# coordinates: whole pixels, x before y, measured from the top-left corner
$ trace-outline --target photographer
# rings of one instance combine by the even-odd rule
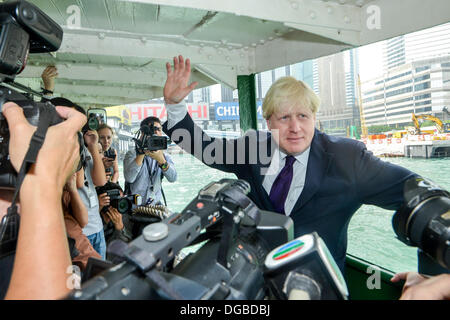
[[[82,229],[88,224],[88,212],[78,192],[76,184],[77,177],[82,171],[82,169],[74,174],[69,179],[65,185],[63,190],[62,201],[65,225],[68,237],[69,237],[75,241],[74,248],[71,252],[72,263],[78,266],[83,272],[85,269],[89,258],[92,257],[101,259],[101,256],[95,251],[87,237],[83,233]]]
[[[102,186],[107,182],[102,157],[99,153],[99,141],[97,132],[94,130],[88,130],[83,133],[86,149],[87,159],[81,180],[77,178],[77,185],[78,191],[83,202],[87,208],[89,217],[88,223],[82,231],[88,238],[94,248],[104,259],[106,255],[106,244],[103,233],[103,227],[99,213],[98,201],[95,190],[95,186]],[[73,108],[82,114],[87,115],[82,107],[65,98],[54,98],[49,101],[55,105],[62,105]]]
[[[450,300],[450,274],[441,274],[436,276],[430,277],[414,272],[404,272],[395,274],[391,281],[395,283],[401,280],[405,280],[400,300]]]
[[[129,216],[126,214],[122,215],[117,209],[110,205],[110,199],[106,193],[102,193],[98,195],[100,207],[100,211],[104,228],[105,239],[107,244],[114,240],[119,239],[125,242],[130,242],[132,239],[131,231],[133,227],[130,225]],[[111,190],[119,190],[121,198],[124,194],[122,188],[117,184],[111,182],[107,182],[101,189],[104,191]]]
[[[99,137],[100,144],[102,145],[104,155],[103,160],[104,167],[107,172],[111,177],[107,180],[118,184],[119,174],[118,158],[117,151],[112,147],[113,129],[106,124],[101,124],[97,130]]]
[[[58,114],[68,120],[53,126],[49,127],[43,144],[38,153],[37,159],[26,176],[20,189],[20,197],[22,201],[19,208],[21,218],[13,269],[5,299],[55,299],[63,297],[70,291],[66,284],[68,276],[66,272],[71,264],[61,205],[62,190],[67,180],[74,172],[79,160],[79,151],[77,133],[86,121],[86,117],[73,109],[60,107],[56,107]],[[18,171],[24,159],[32,136],[36,129],[24,118],[23,109],[12,102],[4,103],[2,112],[8,123],[10,134],[9,155],[14,169]],[[12,191],[0,190],[1,198],[0,217],[4,216],[12,198]],[[0,265],[2,284],[5,284],[4,279],[8,277],[8,265],[2,260]]]
[[[162,178],[166,177],[169,182],[175,182],[177,178],[177,173],[175,169],[174,164],[170,156],[161,150],[140,152],[137,146],[135,150],[131,150],[126,153],[124,160],[124,174],[127,193],[140,194],[142,197],[142,203],[146,205],[160,204],[163,196],[162,189]],[[148,117],[142,121],[140,125],[141,129],[145,126],[154,126],[156,136],[163,136],[161,123],[158,117]]]

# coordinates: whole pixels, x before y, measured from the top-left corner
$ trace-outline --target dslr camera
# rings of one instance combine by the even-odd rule
[[[137,153],[143,154],[147,151],[165,150],[167,149],[168,137],[164,136],[158,136],[156,133],[156,128],[153,123],[150,125],[143,125],[135,135],[133,139],[135,143]]]
[[[124,214],[131,213],[132,209],[142,204],[142,197],[138,194],[127,195],[121,196],[120,194],[120,190],[116,188],[111,188],[113,187],[107,184],[101,187],[96,187],[97,196],[98,195],[106,193],[109,198],[110,196],[110,205],[103,207],[101,213],[105,213],[108,209],[111,206],[117,209],[119,213]]]
[[[114,160],[115,160],[116,156],[115,151],[115,149],[111,147],[106,151],[104,151],[104,157]]]

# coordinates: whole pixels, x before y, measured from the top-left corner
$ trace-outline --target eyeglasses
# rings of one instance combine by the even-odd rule
[[[155,131],[162,131],[162,127],[160,127],[154,126]]]

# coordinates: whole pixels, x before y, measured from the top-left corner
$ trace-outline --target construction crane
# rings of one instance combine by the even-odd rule
[[[368,135],[368,130],[365,121],[364,110],[363,106],[361,90],[361,86],[360,75],[358,74],[357,84],[358,88],[358,103],[360,115],[361,133],[361,137],[367,137]]]
[[[419,119],[425,120],[429,120],[435,123],[436,128],[439,134],[440,133],[449,133],[450,131],[450,123],[444,123],[438,118],[434,116],[426,114],[416,115],[412,112],[412,120],[414,124],[415,132],[414,134],[420,134],[421,132],[420,126]]]

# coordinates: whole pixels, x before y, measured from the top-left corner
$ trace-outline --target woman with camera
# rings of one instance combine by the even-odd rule
[[[99,141],[102,146],[104,153],[103,163],[105,168],[108,181],[110,181],[114,183],[118,183],[119,177],[119,172],[117,151],[112,147],[113,131],[111,127],[106,124],[101,124],[97,130],[99,137]]]

